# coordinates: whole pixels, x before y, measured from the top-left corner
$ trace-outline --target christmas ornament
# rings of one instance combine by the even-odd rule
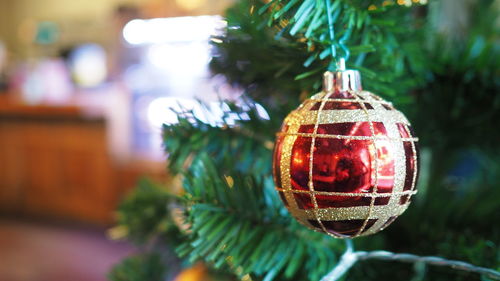
[[[274,177],[277,191],[287,208],[298,221],[308,227],[339,238],[357,237],[373,234],[385,228],[407,209],[411,196],[416,193],[418,140],[413,134],[410,124],[403,114],[395,109],[392,104],[367,91],[362,91],[359,72],[354,70],[346,70],[342,60],[337,72],[326,72],[324,78],[324,90],[307,100],[287,116],[277,137],[274,155]]]

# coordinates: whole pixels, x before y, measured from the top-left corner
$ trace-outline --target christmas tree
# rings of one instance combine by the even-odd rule
[[[229,26],[225,35],[213,39],[217,52],[211,64],[214,74],[223,74],[231,84],[245,89],[245,95],[235,101],[222,101],[229,109],[224,116],[224,122],[207,125],[189,112],[180,112],[178,124],[164,126],[164,144],[168,159],[168,171],[182,180],[182,192],[173,192],[175,184],[163,186],[145,180],[121,205],[118,211],[119,224],[112,232],[117,236],[125,237],[142,247],[143,253],[125,260],[109,274],[113,281],[170,280],[182,269],[201,262],[207,274],[195,280],[399,280],[500,280],[500,211],[498,183],[500,179],[500,131],[494,121],[500,118],[499,37],[499,1],[415,0],[270,0],[266,1],[240,1],[225,14]],[[300,225],[287,211],[275,189],[272,161],[274,142],[284,118],[303,101],[321,90],[321,74],[328,70],[335,71],[341,58],[347,62],[347,68],[360,70],[364,88],[390,101],[410,119],[420,142],[420,174],[417,192],[409,209],[384,231],[375,235],[353,239],[335,239]]]

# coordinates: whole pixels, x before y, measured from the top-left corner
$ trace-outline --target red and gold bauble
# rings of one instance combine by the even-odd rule
[[[336,72],[326,72],[324,80],[324,90],[307,100],[286,117],[276,141],[274,156],[274,177],[277,191],[287,208],[298,221],[310,228],[340,238],[363,236],[373,234],[385,228],[407,209],[412,195],[416,194],[418,139],[413,135],[410,124],[403,114],[394,108],[392,104],[373,94],[361,89],[359,71],[341,69]]]

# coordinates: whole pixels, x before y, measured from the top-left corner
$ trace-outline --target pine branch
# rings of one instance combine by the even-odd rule
[[[169,212],[167,207],[167,203],[174,200],[175,196],[166,191],[165,189],[158,186],[151,181],[146,179],[139,180],[137,188],[126,197],[124,201],[120,203],[117,212],[117,220],[118,226],[110,230],[109,235],[114,239],[120,239],[126,237],[139,245],[144,245],[160,233],[164,234],[172,230],[172,225]]]
[[[270,157],[273,146],[274,137],[272,133],[276,130],[269,128],[269,122],[259,117],[255,107],[251,107],[249,111],[244,112],[247,120],[242,121],[235,120],[236,124],[223,123],[218,126],[214,126],[204,123],[188,112],[180,115],[178,124],[170,125],[164,125],[163,130],[163,136],[165,149],[168,154],[168,166],[170,172],[176,174],[184,170],[197,158],[200,153],[208,153],[221,165],[221,169],[236,169],[240,171],[252,170],[254,172],[258,172],[263,173],[270,170],[271,161]],[[225,114],[232,114],[240,117],[244,115],[239,108],[233,107],[233,111]],[[263,156],[256,159],[255,155]],[[260,135],[258,132],[266,133]],[[257,131],[255,128],[261,128]]]
[[[317,29],[322,31],[321,39],[311,35],[306,41],[302,32],[293,36],[288,33],[292,21],[288,20],[298,9],[291,9],[281,15],[279,19],[271,20],[274,24],[269,28],[260,24],[272,18],[272,11],[279,11],[279,5],[274,9],[261,9],[262,15],[257,12],[262,6],[257,0],[250,6],[247,1],[240,1],[236,6],[227,11],[228,28],[226,37],[222,37],[214,43],[217,48],[217,55],[211,63],[212,68],[215,72],[224,74],[232,82],[236,83],[249,90],[249,94],[270,107],[282,108],[283,116],[298,104],[299,99],[315,93],[321,87],[321,79],[317,79],[327,68],[331,61],[331,42],[328,38],[327,18],[323,12]],[[365,88],[383,96],[390,96],[398,98],[395,102],[399,103],[412,101],[407,95],[410,89],[422,84],[426,69],[425,51],[420,43],[424,40],[423,29],[415,29],[420,20],[412,17],[409,8],[395,5],[382,7],[376,10],[356,8],[346,10],[350,2],[357,3],[362,1],[345,1],[346,4],[333,6],[340,11],[334,22],[336,41],[340,42],[346,33],[346,23],[353,13],[365,14],[366,24],[354,28],[349,40],[342,41],[351,53],[351,60],[347,62],[348,67],[361,70]],[[341,43],[335,43],[338,49]],[[306,2],[298,1],[295,5]],[[323,0],[314,2],[323,3]]]
[[[165,265],[160,255],[155,253],[156,254],[146,254],[129,257],[123,260],[120,264],[116,265],[108,275],[108,279],[112,281],[163,281],[168,270]]]
[[[218,170],[207,156],[203,156],[192,164],[190,173],[186,176],[185,189],[187,193],[185,197],[190,204],[186,210],[191,233],[187,238],[187,241],[177,248],[178,253],[193,262],[201,259],[212,264],[216,268],[230,268],[237,274],[241,276],[249,274],[268,280],[281,280],[293,278],[297,280],[318,280],[335,261],[335,251],[340,246],[339,241],[329,239],[325,236],[305,229],[289,217],[275,192],[270,178],[257,179],[236,173],[220,177]]]
[[[334,59],[343,57],[347,60],[351,53],[359,55],[355,64],[361,66],[366,54],[375,51],[379,54],[383,54],[388,51],[394,56],[393,52],[399,48],[398,40],[390,40],[395,36],[408,31],[411,24],[408,17],[408,6],[399,5],[394,1],[363,1],[329,0],[322,1],[312,0],[299,1],[295,0],[273,0],[260,9],[260,13],[268,12],[271,20],[269,22],[289,31],[292,36],[299,36],[307,39],[310,50],[314,50],[306,65],[318,58],[323,60],[331,55]]]

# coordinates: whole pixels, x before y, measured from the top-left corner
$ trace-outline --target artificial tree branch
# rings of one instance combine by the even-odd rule
[[[338,264],[334,267],[332,271],[322,278],[321,281],[335,281],[340,279],[356,262],[370,259],[389,260],[414,263],[422,263],[430,265],[451,267],[453,269],[477,273],[493,279],[494,280],[500,280],[500,272],[492,269],[476,266],[462,261],[450,260],[444,258],[433,256],[420,256],[412,254],[402,253],[400,254],[387,251],[354,251],[353,248],[351,239],[346,239],[347,247]]]

